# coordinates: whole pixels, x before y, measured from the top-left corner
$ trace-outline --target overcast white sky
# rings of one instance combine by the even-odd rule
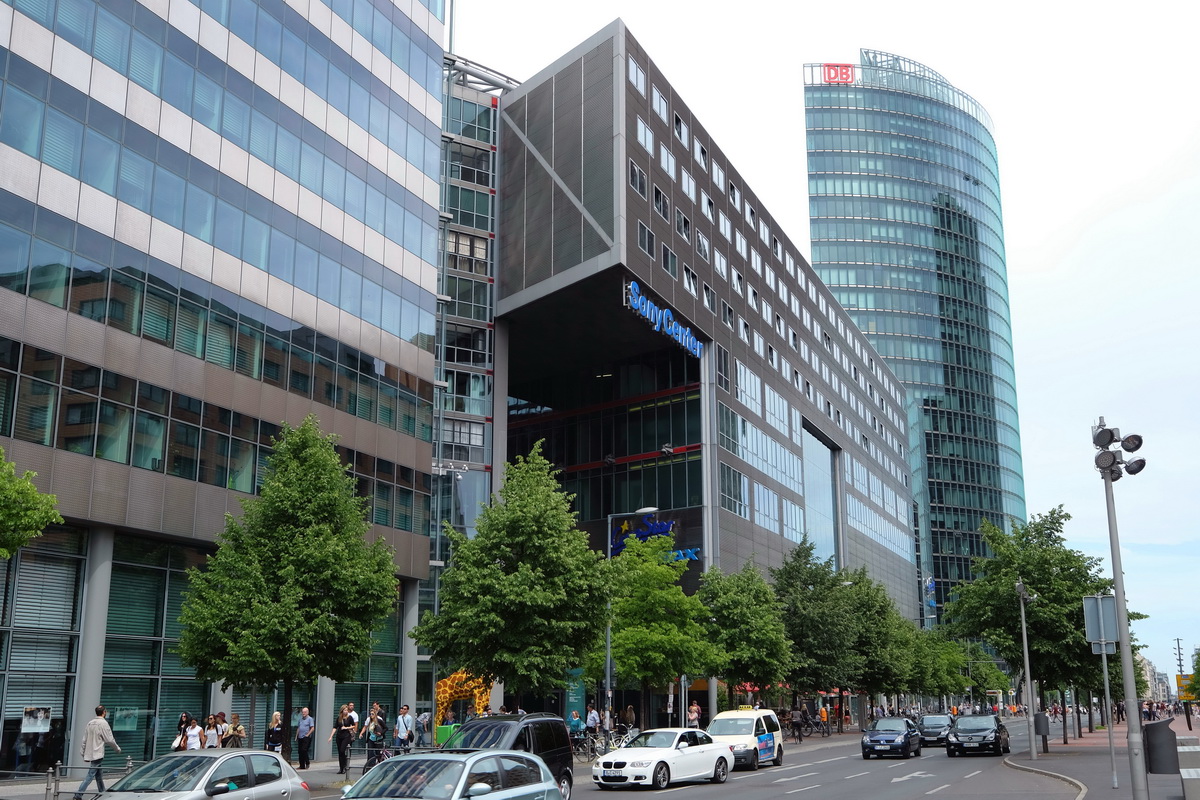
[[[523,81],[612,20],[620,16],[764,204],[808,257],[808,224],[801,64],[819,62],[857,63],[860,47],[883,50],[921,61],[985,105],[994,120],[999,154],[1028,509],[1040,514],[1061,503],[1074,518],[1067,528],[1068,545],[1111,563],[1102,484],[1092,465],[1090,427],[1098,417],[1145,438],[1146,470],[1115,485],[1129,607],[1151,616],[1133,627],[1159,671],[1176,673],[1175,638],[1182,639],[1186,669],[1200,640],[1197,584],[1200,579],[1200,539],[1191,503],[1200,495],[1200,430],[1187,430],[1187,406],[1200,400],[1200,362],[1193,339],[1200,286],[1194,245],[1200,214],[1200,104],[1192,75],[1196,13],[1185,4],[1151,0],[1132,7],[1056,0],[983,5],[939,0],[904,2],[735,3],[712,0],[455,0],[454,52]]]

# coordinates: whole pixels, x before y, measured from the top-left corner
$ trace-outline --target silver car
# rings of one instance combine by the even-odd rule
[[[522,751],[490,750],[443,750],[396,756],[378,764],[342,793],[344,800],[393,800],[413,798],[417,800],[448,800],[486,795],[497,800],[561,800],[558,784],[543,761],[538,756]]]
[[[228,795],[228,800],[310,800],[309,788],[294,769],[275,752],[215,748],[168,753],[142,765],[114,783],[100,796],[106,800],[206,800],[214,796]]]

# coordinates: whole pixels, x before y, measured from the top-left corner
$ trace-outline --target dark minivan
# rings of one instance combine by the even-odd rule
[[[566,723],[561,717],[547,713],[530,713],[522,715],[498,715],[474,718],[462,724],[445,745],[445,749],[458,748],[493,748],[524,751],[540,756],[556,779],[563,800],[570,800],[573,781],[573,757]]]

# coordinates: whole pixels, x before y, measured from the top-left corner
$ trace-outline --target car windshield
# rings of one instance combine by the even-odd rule
[[[463,771],[463,763],[456,760],[425,758],[407,758],[403,757],[382,762],[360,779],[343,797],[348,798],[417,798],[431,800],[446,800],[453,797]]]
[[[951,725],[951,717],[944,715],[929,715],[921,718],[921,724],[928,727],[936,727]]]
[[[478,719],[464,725],[458,729],[445,746],[449,748],[493,748],[507,746],[506,741],[515,723],[508,721],[498,721],[490,722],[485,719]]]
[[[994,720],[990,717],[986,716],[969,716],[965,717],[961,717],[956,721],[954,726],[957,730],[964,731],[976,731],[991,730],[995,728]]]
[[[727,735],[750,735],[753,731],[753,720],[744,718],[726,718],[724,719],[714,719],[710,724],[707,730],[709,734],[714,736]]]
[[[113,784],[109,792],[176,792],[196,789],[202,777],[216,762],[215,758],[198,756],[180,756],[156,759],[139,767]]]
[[[673,747],[676,739],[676,733],[668,731],[649,731],[640,734],[627,744],[626,747],[636,748],[640,747],[645,748],[669,748]]]
[[[881,718],[872,722],[868,729],[874,731],[906,731],[906,726],[905,720],[901,718]]]

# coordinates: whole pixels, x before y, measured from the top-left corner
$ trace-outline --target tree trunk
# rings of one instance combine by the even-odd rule
[[[283,738],[281,750],[281,755],[285,761],[291,762],[291,748],[292,734],[290,721],[291,715],[293,696],[293,678],[284,678],[284,687],[283,704],[284,710],[282,718],[283,734]]]

